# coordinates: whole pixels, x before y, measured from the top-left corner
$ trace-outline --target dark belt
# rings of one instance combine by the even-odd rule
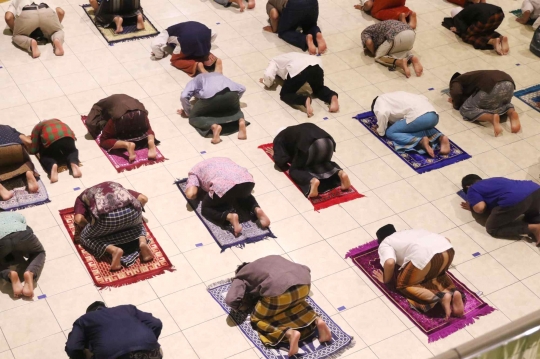
[[[44,8],[49,8],[48,4],[42,3],[38,5],[30,5],[23,7],[22,11],[31,10],[36,10]]]

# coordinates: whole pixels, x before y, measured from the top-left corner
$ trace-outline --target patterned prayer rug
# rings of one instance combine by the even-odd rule
[[[522,16],[522,12],[521,9],[515,9],[517,10],[509,11],[518,18]],[[535,21],[535,19],[530,18],[528,22],[527,21],[527,25],[533,25]]]
[[[231,225],[224,228],[215,224],[204,217],[201,212],[201,200],[205,192],[200,190],[197,200],[190,200],[186,197],[185,190],[187,183],[187,178],[178,180],[175,183],[184,197],[195,211],[198,217],[205,226],[213,238],[223,251],[228,248],[234,246],[242,248],[248,243],[253,243],[268,238],[276,238],[275,236],[269,228],[265,229],[260,228],[255,222],[249,219],[249,214],[243,213],[238,213],[240,218],[241,224],[243,229],[241,235],[236,238]]]
[[[154,260],[146,263],[141,263],[139,257],[133,264],[118,271],[110,272],[110,262],[106,260],[98,260],[84,249],[80,244],[74,244],[81,258],[93,280],[95,285],[100,288],[113,287],[118,287],[135,283],[162,274],[166,271],[175,271],[174,267],[146,224],[144,224],[147,232],[147,239],[150,240],[149,246],[154,256]],[[74,239],[76,230],[74,222],[74,208],[68,208],[59,211],[63,222],[72,240]]]
[[[525,89],[514,92],[514,96],[518,98],[526,104],[535,110],[540,112],[540,85],[536,85]]]
[[[50,202],[46,188],[43,182],[39,178],[38,181],[39,191],[36,193],[29,193],[26,189],[26,183],[22,176],[18,176],[18,177],[4,182],[3,185],[9,190],[14,190],[14,196],[10,199],[6,201],[0,201],[0,209],[7,211],[20,210],[29,207],[41,205]]]
[[[353,249],[347,253],[345,258],[350,258],[353,262],[373,283],[377,287],[387,296],[389,300],[409,318],[422,332],[428,336],[428,342],[433,342],[446,337],[459,330],[473,323],[477,319],[482,316],[492,313],[495,309],[488,305],[471,290],[458,280],[449,272],[448,273],[455,285],[457,289],[464,293],[464,316],[460,318],[452,317],[447,321],[445,317],[444,311],[440,305],[435,307],[426,313],[421,313],[410,307],[409,303],[403,295],[381,283],[373,276],[373,271],[377,269],[382,269],[380,262],[378,251],[378,242],[375,240]]]
[[[471,158],[472,157],[453,142],[451,140],[450,143],[451,149],[449,154],[445,155],[438,154],[438,150],[434,151],[436,155],[434,159],[425,154],[423,155],[412,151],[398,153],[394,148],[392,141],[391,141],[384,136],[381,137],[377,132],[372,129],[377,124],[377,120],[374,114],[370,111],[353,117],[366,127],[369,131],[398,156],[414,170],[419,174],[434,170]]]
[[[343,191],[339,186],[323,193],[319,193],[319,196],[314,198],[307,198],[311,203],[316,211],[330,207],[334,205],[351,201],[355,199],[364,197],[364,195],[360,194],[352,185],[347,191]],[[262,149],[273,161],[273,157],[268,153],[268,150],[273,148],[273,143],[258,146],[258,148]],[[293,181],[289,174],[289,171],[285,171],[284,173],[295,186],[301,191],[300,187]]]
[[[148,148],[135,149],[136,156],[136,160],[130,163],[128,159],[129,158],[127,150],[114,150],[108,151],[104,149],[100,146],[100,148],[105,155],[118,172],[119,173],[123,172],[123,171],[135,169],[143,166],[150,165],[157,163],[164,162],[166,159],[160,152],[159,148],[157,148],[157,155],[155,160],[148,160]],[[81,119],[84,125],[87,117],[88,116],[81,116]],[[95,140],[99,147],[100,141],[100,134]]]
[[[332,333],[332,341],[328,343],[320,343],[315,335],[299,343],[300,348],[299,353],[291,358],[312,359],[335,358],[347,350],[354,346],[354,339],[342,330],[312,299],[307,296],[307,302],[321,318],[325,321]],[[257,332],[252,328],[249,314],[240,312],[232,311],[230,307],[225,303],[225,297],[230,287],[230,281],[226,281],[210,285],[208,288],[210,294],[220,305],[223,309],[234,321],[245,335],[263,355],[266,359],[288,359],[288,343],[282,344],[275,347],[266,347],[261,341]]]
[[[116,43],[130,41],[140,39],[149,38],[157,36],[159,32],[146,16],[143,13],[145,28],[144,30],[137,30],[136,25],[123,25],[123,32],[118,34],[115,33],[115,28],[111,27],[105,28],[95,23],[94,10],[89,3],[82,5],[85,12],[111,47]]]

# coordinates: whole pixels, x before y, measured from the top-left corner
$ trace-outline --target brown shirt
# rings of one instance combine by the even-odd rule
[[[284,293],[291,287],[297,285],[309,285],[311,282],[310,269],[306,266],[292,262],[278,255],[271,255],[259,259],[246,265],[238,271],[225,298],[225,302],[233,309],[238,309],[245,294],[248,293],[255,297],[271,297],[278,296]]]
[[[454,109],[458,110],[469,97],[476,94],[479,90],[490,93],[495,85],[500,82],[507,81],[512,82],[516,86],[511,76],[504,72],[497,70],[480,70],[465,73],[457,77],[450,82],[450,93],[453,103]]]
[[[121,117],[129,111],[134,111],[138,110],[147,112],[143,104],[136,99],[124,94],[115,94],[100,100],[95,104],[93,106],[86,120],[86,126],[89,132],[94,138],[98,136],[110,119],[117,119]]]
[[[286,5],[288,0],[268,0],[266,7],[267,14],[270,15],[270,11],[274,8],[278,11],[279,14],[281,14],[283,9]]]

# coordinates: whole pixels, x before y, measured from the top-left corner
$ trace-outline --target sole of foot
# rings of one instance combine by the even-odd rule
[[[34,296],[34,278],[33,273],[29,272],[25,272],[24,275],[24,285],[22,293],[24,297],[33,298]]]
[[[22,296],[23,290],[23,286],[21,283],[17,272],[13,271],[11,271],[9,275],[12,286],[13,294],[13,296],[17,298]]]
[[[289,357],[293,356],[297,354],[299,350],[299,342],[301,335],[299,331],[288,329],[291,330],[291,334],[288,336],[289,342],[289,350],[288,355]]]
[[[246,124],[244,119],[241,119],[239,122],[239,126],[238,139],[241,140],[245,140],[247,139],[247,135]]]
[[[135,149],[136,147],[134,143],[130,142],[129,144],[128,142],[128,150],[127,148],[128,154],[128,158],[129,162],[133,162],[136,160],[136,156]]]
[[[142,15],[139,15],[137,22],[136,28],[138,29],[136,30],[143,30],[145,29],[144,18],[143,19]]]
[[[116,23],[116,28],[115,33],[119,34],[119,33],[123,32],[123,28],[122,26],[123,22],[123,18],[119,17],[117,17],[114,19],[115,25]]]
[[[435,156],[434,152],[427,137],[423,137],[421,141],[420,140],[420,144],[430,157],[434,158]]]
[[[305,107],[306,107],[306,111],[308,118],[312,117],[314,114],[313,107],[312,109],[311,102],[312,102],[311,98],[308,97],[306,100]]]
[[[418,58],[419,57],[413,56],[412,61],[413,67],[415,71],[416,76],[419,77],[423,74],[423,67],[420,62]]]
[[[521,127],[519,116],[516,111],[514,111],[509,115],[511,127],[511,132],[513,133],[517,133],[520,131]]]
[[[229,221],[233,227],[234,233],[235,236],[239,236],[243,229],[239,221],[239,217],[238,214],[234,213],[231,213],[227,216]]]
[[[308,53],[311,55],[316,55],[317,53],[317,49],[314,44],[313,37],[310,33],[306,37],[306,43],[308,47]]]
[[[39,186],[35,177],[33,173],[32,174],[31,172],[26,174],[27,179],[28,191],[30,193],[37,193],[39,190]]]
[[[217,144],[221,142],[222,141],[220,137],[221,132],[222,130],[222,126],[215,124],[211,126],[211,129],[213,133],[213,137],[211,141],[212,144]]]
[[[245,8],[244,0],[236,0],[236,2],[238,5],[240,9],[240,12],[244,12]]]
[[[461,293],[459,291],[455,291],[452,298],[452,305],[453,315],[457,317],[462,317],[464,313],[464,304],[463,302]]]
[[[143,263],[152,261],[154,258],[154,256],[151,250],[148,245],[149,244],[144,243],[140,245],[140,252],[141,262],[143,262]]]
[[[494,136],[497,137],[502,134],[503,130],[502,126],[500,124],[500,117],[497,113],[496,115],[495,113],[493,121],[494,132]]]
[[[71,164],[72,174],[74,178],[80,178],[82,177],[82,173],[78,165],[74,164]]]
[[[57,164],[54,164],[51,170],[50,181],[51,183],[55,183],[58,182],[58,168]]]
[[[440,140],[440,152],[438,152],[442,155],[446,155],[449,154],[450,150],[450,142],[447,136],[443,135]]]
[[[410,16],[409,17],[409,25],[413,30],[416,29],[417,23],[417,14],[415,12],[411,12]]]
[[[332,335],[330,330],[326,323],[322,320],[323,319],[318,318],[316,324],[318,330],[319,336],[319,342],[323,343],[324,342],[328,342],[332,340]]]
[[[57,56],[62,56],[64,55],[64,51],[62,42],[57,39],[55,39],[54,41],[53,39],[54,53]]]
[[[445,293],[445,294],[441,300],[441,305],[442,305],[445,312],[445,319],[448,320],[451,315],[451,303],[452,297],[450,293]]]
[[[502,56],[503,55],[502,44],[501,38],[498,38],[494,40],[494,45],[493,45],[496,52],[498,54]]]
[[[0,196],[4,202],[10,199],[14,196],[14,191],[8,190],[4,188],[3,188],[1,189],[0,190]]]
[[[411,74],[408,65],[407,57],[403,59],[399,60],[397,64],[399,65],[399,66],[403,71],[407,79],[408,78],[412,75]]]
[[[119,248],[118,247],[112,255],[112,257],[110,269],[112,271],[117,271],[122,269],[121,260],[121,258],[123,254],[123,250]]]
[[[318,50],[319,54],[323,54],[325,53],[327,49],[327,45],[325,40],[322,34],[321,33],[317,33],[316,38],[318,46]]]
[[[308,195],[308,198],[313,198],[318,196],[319,195],[318,190],[319,184],[320,186],[320,182],[318,179],[314,178],[311,180],[310,187],[310,191]]]
[[[157,150],[154,144],[153,146],[149,146],[148,155],[148,159],[151,160],[155,160],[155,159],[157,155]]]
[[[335,95],[334,95],[331,100],[331,102],[329,108],[329,112],[334,113],[339,111],[339,106],[338,97]]]
[[[41,54],[36,40],[31,40],[31,49],[32,57],[34,58],[38,58],[40,55]]]
[[[249,9],[253,9],[255,6],[255,0],[249,0],[248,3],[248,4],[247,8]]]
[[[261,208],[257,208],[255,211],[258,219],[262,228],[266,228],[269,227],[270,223],[270,219],[269,218],[264,212]]]
[[[502,50],[503,55],[507,55],[508,54],[510,49],[509,46],[509,41],[507,37],[506,36],[502,36],[501,44]]]
[[[343,190],[347,190],[350,188],[351,184],[349,176],[342,170],[338,172],[338,175],[340,179],[341,183],[341,189]]]

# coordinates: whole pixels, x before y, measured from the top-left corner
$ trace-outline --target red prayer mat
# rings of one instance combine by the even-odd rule
[[[334,205],[347,202],[355,199],[364,197],[365,196],[359,193],[352,185],[348,190],[344,191],[339,187],[337,187],[329,191],[323,193],[319,193],[319,196],[314,198],[308,198],[314,207],[316,211],[330,207]],[[261,149],[273,160],[273,158],[268,152],[269,149],[273,149],[273,143],[261,145],[257,147]],[[294,183],[296,187],[300,190],[300,189],[292,179],[289,175],[289,171],[284,171],[285,175]]]
[[[146,224],[144,224],[147,232],[147,239],[150,240],[149,246],[154,256],[153,262],[141,263],[139,258],[130,266],[119,271],[110,272],[110,262],[97,259],[89,253],[79,244],[74,244],[81,258],[92,278],[96,286],[100,288],[113,287],[118,287],[135,283],[162,274],[166,271],[174,271],[175,269]],[[63,222],[72,240],[74,239],[76,227],[74,223],[74,208],[67,208],[59,211]]]

